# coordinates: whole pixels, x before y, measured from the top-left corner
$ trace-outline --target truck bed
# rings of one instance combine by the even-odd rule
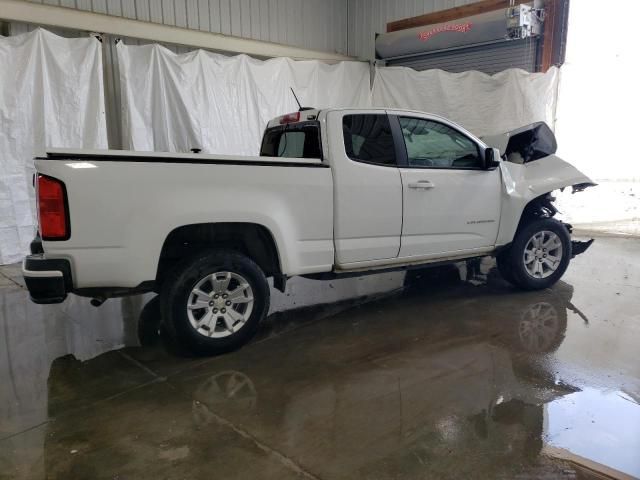
[[[165,240],[172,231],[181,226],[215,222],[248,223],[263,226],[270,232],[277,247],[282,271],[288,275],[297,275],[331,270],[334,261],[333,238],[333,182],[330,168],[318,159],[307,159],[147,152],[52,149],[47,151],[47,156],[36,158],[36,171],[63,181],[66,188],[71,234],[67,241],[44,241],[43,246],[48,258],[66,258],[72,260],[74,285],[89,288],[93,286],[134,287],[146,281],[155,279],[161,250]]]

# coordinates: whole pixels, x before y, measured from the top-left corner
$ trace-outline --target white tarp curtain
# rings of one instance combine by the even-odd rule
[[[393,107],[424,111],[445,116],[477,135],[497,134],[538,121],[545,121],[549,126],[554,127],[559,71],[555,66],[545,73],[531,73],[518,69],[510,69],[491,76],[477,71],[471,71],[460,73],[451,73],[440,70],[416,71],[406,67],[385,67],[376,69],[372,97],[374,106]]]
[[[29,33],[10,37],[0,37],[0,264],[12,263],[22,258],[35,232],[34,191],[32,187],[33,157],[48,147],[107,148],[106,123],[104,107],[101,43],[94,38],[63,38],[41,29]]]
[[[299,109],[289,88],[294,90],[303,105],[320,108],[346,106],[370,106],[370,73],[368,64],[360,62],[346,62],[330,65],[317,61],[296,61],[286,58],[277,58],[261,61],[242,55],[230,57],[199,50],[178,55],[159,45],[129,46],[119,43],[117,48],[122,96],[124,147],[132,150],[187,152],[192,148],[200,148],[205,153],[257,155],[263,131],[268,121],[275,117]]]
[[[518,70],[509,70],[493,76],[472,72],[456,74],[435,70],[418,72],[402,67],[378,68],[372,93],[368,63],[347,62],[331,65],[316,61],[296,61],[282,57],[261,62],[244,55],[229,57],[200,50],[178,55],[159,45],[129,46],[120,43],[117,47],[122,97],[124,146],[133,150],[182,151],[200,147],[204,152],[243,155],[257,155],[264,126],[271,118],[298,109],[289,87],[294,89],[304,106],[325,107],[367,107],[371,105],[406,108],[441,114],[461,124],[478,135],[500,132],[542,119],[553,127],[559,72],[555,67],[545,74],[532,74]],[[39,28],[31,33],[0,39],[0,264],[18,261],[25,252],[34,232],[33,190],[31,184],[33,156],[48,147],[107,148],[101,49],[98,41],[92,38],[62,38]]]

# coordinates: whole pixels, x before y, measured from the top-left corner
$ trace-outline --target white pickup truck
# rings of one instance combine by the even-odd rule
[[[36,160],[39,232],[23,265],[23,274],[33,302],[61,303],[69,292],[94,298],[95,305],[111,297],[154,291],[159,293],[163,323],[178,341],[196,353],[209,354],[235,349],[249,339],[269,309],[270,291],[266,278],[272,277],[274,287],[284,291],[287,278],[302,275],[319,280],[453,262],[483,256],[496,256],[500,271],[510,283],[527,290],[551,286],[563,275],[572,257],[586,249],[591,242],[571,242],[571,227],[556,220],[550,192],[567,187],[580,191],[594,182],[555,155],[556,143],[552,132],[543,122],[482,140],[442,117],[414,111],[379,109],[304,109],[269,121],[258,157],[117,151],[51,150]]]

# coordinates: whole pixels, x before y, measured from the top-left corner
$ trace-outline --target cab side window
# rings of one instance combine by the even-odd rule
[[[482,167],[479,151],[477,144],[465,135],[446,125],[435,121],[408,117],[399,117],[400,124],[406,148],[409,167],[465,169],[478,169]]]
[[[343,131],[345,150],[348,157],[355,161],[387,166],[397,166],[393,138],[388,116],[384,114],[355,114],[343,116]]]

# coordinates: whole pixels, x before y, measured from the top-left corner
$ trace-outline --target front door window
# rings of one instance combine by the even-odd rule
[[[409,167],[461,169],[480,169],[482,165],[477,144],[462,133],[445,124],[430,120],[400,116],[399,120],[405,142]]]

